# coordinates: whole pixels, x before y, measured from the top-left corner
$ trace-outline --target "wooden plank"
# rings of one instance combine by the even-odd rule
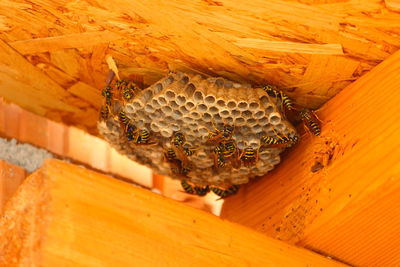
[[[400,114],[397,110],[400,99],[400,64],[400,52],[397,52],[369,73],[352,84],[326,104],[317,114],[323,122],[321,137],[305,135],[299,145],[293,148],[277,169],[267,176],[243,187],[239,194],[225,201],[222,212],[222,217],[256,229],[267,235],[306,247],[327,254],[354,265],[361,266],[396,266],[400,264],[400,210],[397,204],[400,200],[400,138]]]
[[[66,89],[79,81],[89,85],[82,90],[102,87],[107,70],[104,54],[111,54],[117,61],[122,77],[131,77],[138,82],[143,81],[148,85],[173,70],[201,73],[212,76],[222,75],[228,79],[255,84],[271,83],[280,87],[301,104],[313,108],[319,107],[342,89],[400,48],[399,37],[400,15],[398,11],[398,0],[378,1],[374,0],[356,1],[314,1],[304,0],[282,1],[274,0],[265,5],[264,1],[257,0],[246,3],[240,0],[224,1],[147,1],[139,0],[134,2],[127,0],[103,1],[62,1],[40,0],[33,4],[27,0],[3,0],[0,4],[0,39],[24,55],[29,61],[42,70],[59,85]],[[11,94],[7,91],[0,91],[11,100],[20,103],[26,94]],[[55,113],[43,103],[34,103],[41,106],[31,110],[41,114],[47,111],[50,115]],[[83,104],[62,98],[61,101],[79,108]],[[82,121],[72,119],[71,123],[86,127]],[[54,105],[51,98],[41,98],[43,102]],[[13,85],[29,92],[29,85],[25,87]],[[81,95],[88,96],[84,90]],[[64,117],[58,113],[58,118]]]
[[[261,235],[254,231],[168,199],[161,196],[74,165],[50,159],[39,171],[28,177],[18,192],[10,202],[0,222],[0,249],[3,253],[0,262],[1,266],[112,266],[158,266],[162,265],[187,266],[261,266],[341,266],[341,264],[301,248],[297,248]]]
[[[14,165],[0,159],[0,215],[4,209],[5,205],[8,201],[14,194],[19,186],[26,177],[26,173],[24,169],[18,166]]]
[[[101,43],[106,43],[117,40],[121,38],[120,36],[114,33],[107,31],[100,31],[96,32],[87,32],[70,34],[51,37],[40,38],[24,40],[15,41],[10,43],[9,44],[20,53],[24,55],[28,54],[32,54],[44,52],[48,52],[62,49],[71,48],[80,48],[89,46],[93,46],[97,45]]]
[[[75,97],[60,86],[37,68],[30,63],[22,56],[4,42],[0,40],[0,95],[4,97],[7,101],[11,101],[37,114],[59,121],[61,120],[67,124],[76,124],[86,128],[86,130],[93,133],[97,130],[95,124],[98,116],[97,111],[91,107],[89,103],[79,98]]]

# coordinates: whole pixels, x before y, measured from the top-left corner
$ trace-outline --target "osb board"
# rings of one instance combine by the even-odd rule
[[[254,84],[272,83],[281,87],[299,103],[316,109],[343,88],[390,55],[400,47],[400,15],[397,1],[366,0],[362,1],[296,1],[188,0],[174,1],[86,0],[65,1],[38,0],[33,2],[25,0],[1,0],[0,5],[0,37],[4,42],[0,44],[0,95],[35,112],[52,118],[83,127],[90,132],[95,132],[96,110],[101,103],[98,93],[105,80],[107,69],[104,59],[107,54],[113,55],[124,75],[144,84],[150,84],[163,76],[170,70],[191,71],[213,76],[223,76],[229,79]]]

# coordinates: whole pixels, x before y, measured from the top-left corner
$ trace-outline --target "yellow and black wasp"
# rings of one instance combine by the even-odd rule
[[[219,198],[222,199],[232,195],[236,194],[240,187],[239,185],[232,185],[226,189],[222,189],[217,187],[211,187],[211,189],[210,190],[217,195],[221,197]]]
[[[230,125],[224,125],[222,130],[220,130],[214,127],[214,131],[209,131],[209,135],[207,140],[206,143],[211,144],[217,144],[225,140],[227,140],[231,138],[234,130],[234,126]]]
[[[210,191],[209,186],[199,187],[201,186],[193,186],[188,183],[185,179],[182,179],[181,181],[181,185],[184,190],[186,193],[191,194],[202,196],[206,195],[209,191]]]
[[[126,131],[126,129],[130,122],[130,120],[126,115],[125,111],[122,109],[121,109],[118,114],[118,120],[120,124],[120,127]]]
[[[116,81],[116,87],[120,92],[121,97],[125,104],[133,99],[139,90],[137,86],[132,82],[129,82],[125,80],[120,80]]]
[[[128,140],[129,141],[134,141],[137,139],[138,135],[138,131],[136,127],[136,126],[131,123],[128,123],[125,129],[125,136]]]
[[[292,110],[296,109],[294,107],[293,101],[285,94],[281,91],[277,90],[275,86],[269,85],[263,87],[262,88],[269,96],[274,97],[278,99],[282,102],[283,106],[285,106],[287,110]]]
[[[152,145],[156,144],[156,142],[150,138],[150,132],[146,129],[137,129],[135,133],[135,137],[133,141],[134,144],[137,145]]]
[[[113,98],[112,88],[110,86],[106,86],[103,90],[102,92],[102,96],[106,99],[105,100],[106,105],[109,109],[110,110],[111,103]]]
[[[224,158],[224,154],[225,146],[222,142],[215,147],[213,153],[214,151],[214,166],[217,168],[224,168],[226,167],[226,163]]]
[[[189,162],[188,156],[190,156],[194,154],[195,150],[199,149],[198,148],[194,148],[186,143],[186,139],[184,135],[180,132],[176,132],[172,138],[171,142],[171,146],[176,155],[176,156],[182,163],[182,168],[184,168],[188,166]]]
[[[307,128],[315,135],[318,136],[320,135],[321,131],[319,124],[317,121],[318,119],[314,113],[314,112],[309,109],[303,108],[305,109],[300,110],[299,114],[301,119],[302,119]]]
[[[298,142],[298,137],[299,136],[295,135],[292,137],[281,136],[277,135],[276,137],[266,136],[262,136],[261,139],[261,144],[264,145],[271,147],[280,147],[289,146],[293,144]]]
[[[253,165],[257,162],[259,154],[257,153],[259,152],[258,149],[254,149],[252,146],[253,145],[247,145],[243,150],[243,151],[239,158],[243,162],[244,166],[248,167]]]

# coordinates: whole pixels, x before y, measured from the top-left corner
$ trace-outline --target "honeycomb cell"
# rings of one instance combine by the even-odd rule
[[[159,102],[158,103],[157,99],[153,98],[155,99],[152,99],[151,104],[152,105],[154,109],[160,108],[161,106]]]
[[[236,108],[237,106],[237,105],[236,101],[231,100],[227,102],[227,107],[231,110]]]
[[[171,107],[174,111],[175,110],[179,108],[179,104],[175,101],[173,100],[168,102],[170,103],[168,104],[170,108]]]
[[[275,108],[271,105],[270,104],[266,106],[265,109],[265,113],[268,114],[269,114],[275,111]]]
[[[156,83],[158,84],[155,84],[153,93],[156,94],[160,93],[163,89],[163,85],[160,83]],[[165,81],[165,85],[167,86],[172,83],[173,79],[173,77],[168,77]],[[171,82],[169,82],[170,80]],[[171,80],[172,78],[172,81]]]
[[[222,118],[226,118],[230,116],[230,114],[229,110],[224,109],[226,110],[221,110],[219,113]]]
[[[271,113],[269,115],[269,122],[273,125],[277,125],[281,123],[281,115],[279,113],[275,112]]]
[[[180,106],[182,106],[186,104],[186,97],[182,95],[178,95],[176,99],[176,103]]]
[[[248,109],[248,103],[244,101],[239,101],[241,102],[238,102],[237,106],[240,111],[246,111],[250,112]]]
[[[215,97],[211,95],[207,95],[204,100],[205,104],[208,106],[213,105],[216,101]]]
[[[253,110],[257,110],[259,107],[260,106],[259,103],[255,102],[251,102],[249,105],[249,109],[253,111]]]
[[[169,106],[163,106],[161,109],[162,113],[164,113],[166,115],[170,114],[171,112],[172,114],[172,108]]]
[[[213,106],[212,106],[208,108],[208,112],[212,114],[216,114],[220,111],[219,110],[217,107]]]
[[[250,127],[251,127],[252,130],[254,130],[254,126],[257,124],[257,120],[254,119],[254,118],[250,118],[246,120],[246,125]]]
[[[236,118],[240,116],[241,114],[241,112],[239,110],[235,109],[234,109],[230,111],[232,116],[232,117]]]
[[[167,101],[165,97],[163,96],[158,96],[160,97],[156,98],[158,103],[161,105],[166,105],[167,103]]]
[[[195,85],[191,83],[192,84],[190,84],[185,88],[185,92],[188,97],[190,97],[194,94],[196,89]],[[201,95],[201,92],[200,93]]]
[[[181,78],[180,83],[181,83],[185,85],[186,84],[189,82],[189,77],[185,75]]]
[[[149,113],[154,112],[155,109],[154,108],[152,104],[146,104],[144,108],[145,111]]]
[[[222,99],[218,99],[216,103],[216,104],[218,108],[222,108],[226,106],[224,105],[226,105],[224,100]]]
[[[158,124],[159,123],[153,122],[150,124],[150,127],[151,131],[155,132],[159,132],[160,130],[160,128]]]
[[[186,109],[190,110],[194,108],[195,106],[194,102],[187,100],[185,105]]]
[[[240,118],[236,118],[234,122],[234,124],[238,126],[242,126],[245,125],[246,120],[244,118],[238,117]]]
[[[165,98],[168,100],[175,100],[176,96],[175,92],[172,90],[167,90],[165,93]]]
[[[200,91],[195,91],[193,95],[193,98],[196,103],[202,103],[204,98],[204,94]]]
[[[260,110],[256,111],[256,113],[252,116],[256,119],[260,119],[264,117],[265,117],[265,112],[261,110]]]
[[[203,104],[199,104],[198,106],[197,104],[197,110],[202,113],[206,112],[208,108],[207,105]]]
[[[247,110],[243,111],[242,110],[241,117],[242,117],[247,120],[253,117],[251,116],[253,115],[251,111]]]

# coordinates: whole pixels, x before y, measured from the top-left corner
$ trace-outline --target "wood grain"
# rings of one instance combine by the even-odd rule
[[[0,265],[5,266],[154,266],[166,265],[173,266],[288,266],[343,266],[338,263],[309,251],[266,237],[254,231],[176,202],[139,188],[70,164],[50,159],[39,171],[27,178],[15,197],[11,200],[0,222]]]
[[[3,211],[5,206],[9,199],[13,196],[17,189],[26,177],[26,173],[24,169],[20,167],[2,160],[0,160],[0,215]]]
[[[277,1],[254,0],[247,4],[240,0],[222,1],[133,1],[128,0],[64,1],[39,0],[34,2],[26,0],[3,0],[0,4],[0,39],[9,46],[14,48],[13,53],[1,53],[0,63],[7,66],[7,59],[16,58],[16,51],[27,60],[24,64],[13,65],[11,69],[3,67],[2,72],[9,74],[0,76],[0,94],[32,111],[93,132],[94,113],[91,108],[100,106],[99,98],[88,100],[87,96],[100,91],[108,71],[105,55],[113,56],[118,65],[121,76],[133,79],[143,86],[152,84],[171,70],[198,73],[211,76],[223,76],[229,79],[254,85],[269,83],[279,86],[300,104],[313,108],[319,107],[345,87],[400,48],[400,16],[398,12],[398,1],[357,0],[341,1]],[[82,91],[70,98],[66,92],[76,83]],[[14,72],[23,72],[28,69],[23,80],[11,79]],[[47,86],[36,81],[46,81],[49,77],[56,85]],[[61,112],[55,112],[56,106]]]
[[[375,68],[369,73],[352,84],[331,100],[317,113],[322,122],[322,133],[320,137],[305,135],[300,143],[289,152],[279,167],[269,175],[243,187],[239,194],[225,201],[222,212],[222,217],[260,231],[266,235],[321,252],[356,266],[396,266],[400,264],[400,210],[397,204],[400,200],[400,138],[400,115],[398,111],[400,98],[400,52],[397,52]]]

